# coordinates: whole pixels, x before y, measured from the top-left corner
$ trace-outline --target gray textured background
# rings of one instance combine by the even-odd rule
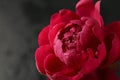
[[[35,66],[34,55],[35,49],[38,47],[37,42],[37,36],[39,32],[43,27],[49,23],[50,15],[52,15],[52,14],[60,9],[65,8],[73,10],[75,5],[78,0],[0,0],[0,80],[45,80],[43,76],[38,73]],[[104,18],[106,24],[116,20],[120,20],[120,0],[102,0],[101,9],[102,10],[101,12]],[[118,71],[119,72],[120,72],[120,70]],[[120,75],[119,73],[117,74]]]

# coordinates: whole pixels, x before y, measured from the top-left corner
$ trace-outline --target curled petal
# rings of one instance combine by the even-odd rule
[[[51,29],[58,23],[62,22],[61,17],[59,14],[60,13],[55,13],[51,16],[50,21],[50,26],[51,24],[50,29]]]
[[[104,29],[105,35],[105,39],[107,51],[107,57],[104,64],[106,65],[110,65],[110,64],[115,62],[116,61],[120,59],[120,22],[114,22],[105,27],[105,31]]]
[[[98,11],[100,14],[100,5],[101,1],[97,1],[95,5],[95,7]]]
[[[104,38],[102,29],[99,25],[97,21],[91,18],[85,17],[80,18],[83,20],[86,20],[81,32],[80,38],[81,44],[85,46],[86,47],[92,47],[93,49],[96,48],[97,45],[101,42],[103,42]]]
[[[54,28],[52,27],[55,26],[57,24],[62,22],[67,23],[71,20],[79,19],[79,18],[75,13],[71,11],[66,9],[63,9],[58,12],[60,13],[56,13],[51,16],[51,18],[50,22],[51,28],[50,29]]]
[[[38,38],[38,42],[39,46],[49,44],[48,37],[49,30],[49,26],[47,26],[44,28],[43,29],[39,34]]]
[[[91,17],[97,20],[101,27],[102,27],[104,23],[103,24],[103,20],[100,14],[100,1],[98,1],[94,6],[93,0],[81,0],[77,3],[76,8],[76,13],[81,17],[85,16],[90,17]]]
[[[36,64],[38,71],[39,71],[44,74],[45,74],[44,63],[44,61],[46,57],[47,56],[52,53],[53,53],[52,49],[51,49],[50,45],[46,45],[42,46],[36,50],[35,55]]]
[[[57,33],[58,33],[58,31],[65,27],[65,23],[58,23],[60,24],[56,24],[50,31],[48,37],[49,35],[49,40],[51,45],[53,46],[53,42]]]

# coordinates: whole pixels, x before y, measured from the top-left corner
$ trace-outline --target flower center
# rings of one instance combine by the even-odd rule
[[[70,66],[74,66],[79,63],[76,62],[79,60],[80,60],[81,55],[80,57],[81,50],[80,39],[80,33],[82,29],[81,26],[80,26],[76,24],[70,24],[68,25],[59,32],[56,37],[54,43],[54,49],[56,56],[58,56],[60,60],[64,62],[66,64]]]
[[[84,64],[88,59],[88,58],[92,56],[92,57],[97,59],[99,57],[99,53],[96,51],[98,51],[97,48],[98,50],[98,45],[102,43],[101,42],[98,37],[98,36],[96,38],[96,34],[97,35],[102,35],[100,31],[99,32],[100,28],[98,24],[97,26],[94,21],[95,20],[90,19],[86,19],[88,20],[80,21],[76,22],[78,21],[70,22],[72,23],[68,24],[62,29],[58,32],[55,38],[54,43],[54,50],[57,57],[59,57],[59,59],[67,65],[74,66],[76,66],[80,68],[80,67],[84,65]],[[78,64],[79,63],[81,64]]]
[[[65,54],[67,50],[68,51],[74,50],[75,52],[79,50],[78,44],[79,46],[80,42],[79,44],[80,34],[81,29],[82,30],[80,26],[76,25],[72,25],[72,26],[73,27],[69,26],[61,31],[59,35],[58,36],[58,40],[59,38],[62,42],[62,49]]]

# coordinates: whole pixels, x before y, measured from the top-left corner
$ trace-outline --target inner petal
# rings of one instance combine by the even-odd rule
[[[93,30],[94,27],[99,27],[99,25],[96,25],[95,21],[91,19],[87,18],[84,19],[81,19],[81,22],[80,20],[76,22],[77,21],[74,21],[68,24],[62,29],[58,32],[54,40],[54,49],[56,56],[60,58],[60,60],[66,64],[66,65],[75,66],[79,66],[79,67],[83,65],[82,63],[86,63],[85,62],[88,58],[89,55],[87,53],[87,49],[90,48],[93,52],[93,56],[94,54],[95,58],[97,58],[99,57],[95,55],[98,53],[96,53],[98,45],[102,42],[96,37],[94,31],[93,33],[94,28]],[[85,56],[84,57],[84,58],[81,57]],[[79,23],[81,24],[78,24]]]
[[[97,37],[100,37],[98,36],[96,37],[97,34],[100,33],[101,34],[100,32],[101,28],[98,28],[98,27],[100,27],[94,19],[92,19],[91,18],[89,19],[89,18],[81,18],[85,22],[82,29],[81,34],[80,34],[80,42],[83,50],[87,50],[87,48],[90,48],[95,51],[97,50],[97,47],[101,42],[100,41],[99,38],[97,38]],[[96,29],[96,34],[94,30]],[[97,28],[97,29],[96,28]],[[99,30],[100,29],[100,30]]]
[[[68,25],[58,33],[56,38],[54,42],[54,47],[55,53],[60,59],[62,61],[66,64],[72,66],[78,64],[77,60],[78,62],[78,60],[80,61],[81,54],[80,56],[81,50],[81,45],[79,41],[81,40],[79,40],[80,38],[80,33],[82,29],[79,25],[75,24],[70,24]]]
[[[67,31],[64,33],[59,34],[59,36],[62,36],[62,39],[61,40],[63,44],[62,47],[64,53],[66,53],[68,51],[73,51],[78,52],[80,50],[80,46],[79,48],[77,47],[81,45],[79,43],[80,34],[81,28],[79,26],[75,25],[73,26],[75,27],[68,27],[63,30]],[[60,39],[60,38],[59,37],[59,39]]]

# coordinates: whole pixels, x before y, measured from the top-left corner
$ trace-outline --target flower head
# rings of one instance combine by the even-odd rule
[[[57,13],[53,14],[50,20],[50,24],[43,29],[40,33],[38,38],[38,42],[40,47],[36,50],[35,58],[36,60],[36,65],[39,71],[44,74],[47,75],[50,80],[91,80],[110,80],[112,79],[117,80],[117,78],[114,73],[114,70],[109,70],[109,65],[120,59],[120,22],[114,22],[106,27],[104,27],[104,25],[102,17],[100,14],[100,1],[97,1],[95,5],[92,0],[80,0],[76,5],[76,12],[70,11],[72,10],[63,9],[61,10]],[[100,72],[103,71],[105,72]]]

